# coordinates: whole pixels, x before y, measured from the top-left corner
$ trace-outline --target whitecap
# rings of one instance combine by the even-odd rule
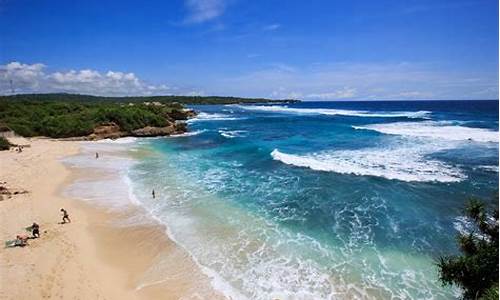
[[[241,118],[232,117],[226,114],[216,113],[212,113],[200,112],[196,117],[188,120],[187,123],[189,123],[201,121],[216,121],[233,120],[237,120]]]
[[[244,137],[246,132],[248,131],[242,130],[222,130],[222,129],[218,131],[221,135],[222,136],[228,138]]]
[[[377,124],[362,126],[353,126],[354,129],[371,130],[386,134],[428,138],[441,139],[453,141],[465,141],[488,142],[498,143],[498,131],[488,130],[490,129],[468,127],[456,125],[448,121],[423,121],[421,122],[401,122],[382,124]]]
[[[168,136],[168,137],[173,138],[182,137],[195,136],[200,134],[206,131],[204,128],[203,130],[199,130],[195,131],[187,132],[179,134],[176,134]]]
[[[374,112],[359,110],[332,109],[322,108],[291,108],[287,106],[279,106],[275,105],[271,106],[259,106],[255,105],[251,106],[239,105],[235,105],[242,109],[249,110],[281,113],[304,114],[336,115],[346,116],[367,117],[396,117],[400,118],[404,117],[409,118],[428,118],[431,113],[430,111],[386,111]]]
[[[480,165],[482,166],[478,166],[477,168],[487,171],[491,172],[495,172],[498,173],[499,171],[499,166],[497,165]]]
[[[429,159],[424,158],[426,155],[436,151],[443,150],[433,145],[428,145],[419,147],[404,146],[389,148],[371,148],[355,150],[325,151],[324,152],[301,155],[283,153],[276,149],[270,153],[274,159],[290,165],[309,168],[314,170],[332,172],[343,174],[350,174],[362,176],[373,176],[410,182],[414,181],[419,182],[458,182],[466,178],[460,169],[437,160]]]

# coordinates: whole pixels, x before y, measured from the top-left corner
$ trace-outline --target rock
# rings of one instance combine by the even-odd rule
[[[187,128],[187,124],[184,122],[176,122],[175,127],[175,131],[177,134],[182,133],[184,133],[188,131]]]
[[[91,140],[108,139],[106,138],[114,139],[122,137],[126,135],[126,133],[121,131],[120,127],[115,123],[111,122],[109,123],[105,123],[95,127],[93,133],[88,136],[88,139]]]
[[[111,122],[112,123],[105,123],[95,127],[93,133],[97,135],[108,134],[110,134],[115,133],[120,131],[120,127],[115,123]]]
[[[196,113],[192,110],[184,109],[180,110],[174,109],[167,115],[175,120],[186,120],[195,116],[196,116]]]
[[[155,127],[149,126],[132,131],[132,136],[143,137],[164,136],[169,135],[175,132],[176,130],[176,126],[174,125],[168,125],[170,126],[162,127]]]

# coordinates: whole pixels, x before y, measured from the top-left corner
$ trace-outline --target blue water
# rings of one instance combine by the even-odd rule
[[[137,146],[150,150],[150,155],[141,158],[129,173],[137,199],[156,217],[167,224],[174,239],[185,248],[211,277],[216,288],[235,298],[264,299],[334,299],[359,298],[452,299],[459,291],[439,284],[435,261],[440,255],[457,253],[454,237],[467,226],[461,210],[468,196],[490,199],[498,187],[498,101],[374,102],[305,102],[285,105],[221,106],[195,106],[200,116],[188,122],[191,135],[143,141]],[[154,188],[158,199],[150,199],[149,191]]]

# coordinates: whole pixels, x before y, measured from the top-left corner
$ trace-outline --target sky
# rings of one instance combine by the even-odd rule
[[[101,95],[211,95],[313,100],[394,100],[431,99],[498,99],[499,36],[498,15],[498,0],[382,0],[378,1],[294,0],[281,1],[271,0],[190,0],[136,1],[0,0],[0,94],[43,92],[65,92]]]

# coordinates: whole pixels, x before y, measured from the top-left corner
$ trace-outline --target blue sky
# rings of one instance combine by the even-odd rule
[[[310,100],[387,99],[498,99],[498,0],[373,1],[281,1],[205,0],[151,1],[46,1],[0,0],[0,93],[23,92],[77,92],[107,95],[192,94],[306,99]]]

